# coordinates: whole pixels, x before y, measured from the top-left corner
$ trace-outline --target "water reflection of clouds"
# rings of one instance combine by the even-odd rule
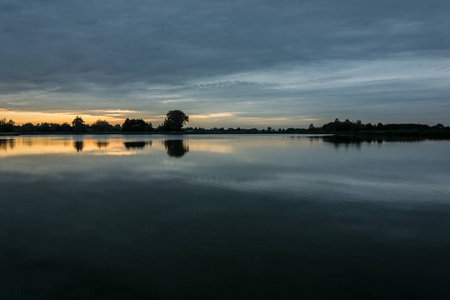
[[[40,176],[44,175],[63,176],[67,173],[83,173],[79,180],[92,180],[96,176],[108,177],[110,173],[122,181],[129,180],[147,182],[161,178],[168,181],[181,181],[201,187],[212,187],[230,190],[264,194],[273,193],[301,199],[304,195],[318,198],[333,195],[350,199],[392,199],[393,195],[398,199],[418,199],[417,195],[450,193],[449,188],[445,183],[449,180],[448,173],[449,163],[441,160],[448,152],[448,143],[431,146],[433,142],[416,144],[392,143],[387,147],[374,147],[363,143],[360,150],[351,147],[346,151],[333,151],[322,142],[315,143],[312,148],[309,138],[289,139],[275,136],[271,138],[235,137],[214,139],[186,137],[186,139],[154,139],[150,136],[134,140],[130,137],[98,138],[86,136],[67,137],[26,137],[9,140],[3,139],[0,153],[1,157],[18,156],[15,160],[2,160],[2,171],[17,172],[21,174]],[[132,160],[127,157],[134,156]]]
[[[193,152],[200,152],[221,153],[227,153],[229,154],[234,152],[235,150],[233,146],[229,142],[225,141],[216,141],[212,144],[211,141],[198,141],[189,145],[189,149]]]
[[[107,150],[109,151],[98,152],[93,155],[100,156],[129,156],[137,154],[135,153],[137,152],[126,150]]]
[[[443,189],[443,184],[442,180],[423,180],[423,182],[412,182],[407,180],[392,182],[383,182],[379,180],[373,180],[370,178],[358,178],[354,176],[335,176],[324,173],[318,174],[311,174],[310,172],[290,174],[281,170],[277,170],[279,171],[268,176],[254,176],[253,178],[241,179],[240,180],[229,176],[218,176],[211,174],[208,176],[191,176],[190,182],[206,187],[212,187],[242,192],[256,193],[263,195],[268,195],[272,194],[284,199],[289,199],[292,201],[300,201],[306,198],[311,199],[331,201],[338,199],[340,201],[389,202],[429,201],[429,198],[417,196],[426,193],[430,193],[436,195],[440,194],[450,193],[450,188],[447,187]],[[441,196],[440,199],[446,199]],[[435,197],[434,201],[438,201]]]

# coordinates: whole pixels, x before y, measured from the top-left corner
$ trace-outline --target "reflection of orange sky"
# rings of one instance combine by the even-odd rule
[[[67,154],[77,152],[76,141],[81,149],[78,149],[80,153],[89,153],[93,155],[110,155],[114,156],[129,155],[139,153],[144,150],[148,150],[152,149],[160,151],[166,151],[163,139],[159,142],[147,143],[143,149],[126,149],[124,143],[130,140],[115,139],[103,139],[99,140],[90,138],[83,139],[69,139],[62,137],[47,137],[37,136],[27,137],[25,136],[12,139],[6,139],[0,150],[0,157],[11,156],[46,154]],[[226,153],[231,153],[234,151],[233,146],[228,143],[224,140],[184,140],[186,148],[187,146],[190,152],[203,152]]]
[[[203,152],[224,153],[232,153],[234,149],[233,150],[233,146],[229,144],[229,141],[215,140],[195,140],[189,142],[189,151],[194,152]]]
[[[78,152],[91,155],[117,156],[130,155],[151,151],[167,151],[163,140],[154,140],[151,144],[149,139],[142,149],[131,148],[127,149],[124,143],[132,140],[117,138],[104,138],[96,139],[91,136],[81,139],[81,136],[76,136],[69,138],[66,136],[22,136],[14,138],[0,138],[2,142],[0,149],[0,157],[46,154],[73,154]],[[277,140],[262,138],[246,139],[244,143],[240,143],[239,140],[219,139],[184,139],[184,146],[192,153],[199,152],[203,152],[229,154],[238,152],[240,148],[253,149],[263,149],[269,142],[271,148],[275,147],[278,148],[291,147],[293,142],[298,139],[287,137]],[[313,146],[314,140],[309,143],[302,143],[302,147]]]
[[[15,138],[13,142],[9,142],[3,150],[0,150],[0,157],[9,156],[34,155],[41,154],[64,154],[77,152],[75,145],[76,140],[52,138],[48,137],[25,137],[21,138]],[[106,152],[112,155],[119,155],[114,152],[124,152],[124,147],[123,142],[119,140],[115,141],[108,141],[106,146],[104,143],[106,141],[100,141],[92,139],[87,139],[78,141],[82,142],[82,148],[80,152],[100,152],[104,155],[108,155]],[[126,154],[133,154],[131,152]]]
[[[90,138],[84,139],[67,139],[60,137],[41,137],[35,136],[33,137],[22,137],[11,139],[2,139],[5,141],[0,149],[0,157],[29,155],[48,154],[67,154],[79,152],[82,153],[88,153],[92,155],[107,155],[115,156],[132,155],[138,153],[143,150],[129,149],[125,149],[124,141],[120,139],[100,140]],[[160,145],[156,144],[157,148],[164,151],[164,145]],[[154,147],[147,146],[145,149],[149,149]],[[76,149],[78,145],[80,149]]]

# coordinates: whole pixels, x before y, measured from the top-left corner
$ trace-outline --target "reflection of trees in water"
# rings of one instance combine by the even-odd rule
[[[29,138],[28,139],[24,139],[22,140],[22,144],[25,146],[31,147],[35,144],[33,139]]]
[[[123,143],[127,150],[141,150],[145,148],[147,146],[152,146],[152,141],[132,141],[130,142],[125,142]]]
[[[334,136],[313,137],[315,138],[320,139],[327,143],[331,143],[336,148],[343,146],[347,148],[350,146],[354,146],[359,149],[363,143],[370,144],[372,143],[380,145],[385,142],[405,142],[405,143],[426,141],[426,139],[415,138],[411,137],[395,137],[373,136],[366,136],[344,135],[332,135]]]
[[[372,143],[372,142],[381,144],[384,140],[379,138],[378,139],[366,138],[355,136],[324,136],[326,137],[322,137],[322,140],[327,143],[331,143],[337,149],[343,145],[346,149],[350,146],[354,146],[358,149],[360,149],[362,143]]]
[[[163,142],[168,155],[172,157],[180,157],[184,156],[188,151],[189,153],[189,148],[187,144],[186,144],[184,140],[166,140]]]
[[[78,152],[82,152],[82,151],[84,147],[84,141],[74,141],[73,145],[74,147],[77,151]]]
[[[13,139],[0,139],[0,150],[2,150],[6,151],[8,149],[13,149],[15,145],[15,140]]]
[[[97,141],[96,146],[97,144],[97,148],[101,149],[103,148],[107,148],[109,146],[109,142],[103,141]]]

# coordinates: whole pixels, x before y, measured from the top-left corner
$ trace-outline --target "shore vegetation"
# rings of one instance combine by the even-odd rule
[[[311,124],[306,128],[279,128],[277,129],[270,127],[264,129],[250,128],[223,128],[184,127],[189,121],[189,117],[182,110],[172,110],[167,113],[166,118],[163,123],[154,128],[152,122],[147,122],[142,119],[131,119],[127,118],[122,124],[111,124],[105,120],[98,120],[92,124],[86,124],[81,116],[77,116],[71,123],[49,123],[45,122],[41,123],[33,124],[29,122],[18,126],[13,120],[0,119],[0,134],[32,134],[36,133],[53,134],[104,133],[110,134],[119,133],[169,133],[192,134],[319,134],[352,135],[375,137],[400,137],[423,138],[450,138],[450,127],[439,123],[434,125],[407,123],[389,123],[385,124],[381,123],[374,124],[370,123],[364,123],[360,120],[352,121],[348,119],[341,121],[338,119],[320,126],[315,126]]]

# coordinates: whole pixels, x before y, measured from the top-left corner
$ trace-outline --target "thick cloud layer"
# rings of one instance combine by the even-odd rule
[[[105,1],[0,0],[0,109],[19,111],[79,111],[85,113],[102,110],[136,110],[142,117],[151,118],[174,108],[184,109],[190,115],[211,116],[226,112],[229,120],[215,119],[217,125],[239,125],[237,118],[249,124],[272,118],[280,125],[295,126],[316,119],[327,121],[336,117],[388,121],[449,122],[450,104],[450,1],[358,1],[354,0],[294,1],[200,1]]]

